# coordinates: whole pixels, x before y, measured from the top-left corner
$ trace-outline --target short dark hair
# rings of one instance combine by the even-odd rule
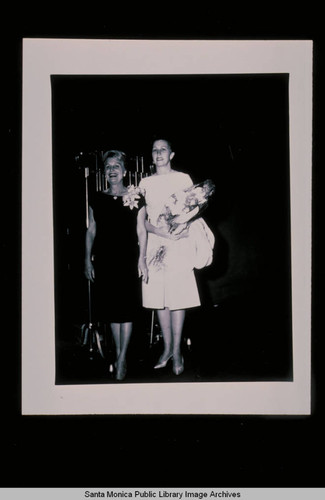
[[[171,151],[173,152],[173,148],[172,144],[170,140],[165,138],[162,136],[159,136],[155,137],[152,141],[152,147],[155,142],[160,140],[165,141],[168,145]]]

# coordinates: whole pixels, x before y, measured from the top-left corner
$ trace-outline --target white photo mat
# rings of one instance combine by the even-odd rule
[[[26,415],[97,414],[214,414],[309,415],[311,410],[311,214],[312,138],[312,41],[280,41],[142,40],[34,39],[24,39],[23,47],[22,234],[22,413]],[[290,186],[291,208],[293,367],[293,382],[239,382],[155,384],[124,384],[76,385],[55,385],[55,354],[53,232],[51,75],[204,74],[250,74],[289,73]]]

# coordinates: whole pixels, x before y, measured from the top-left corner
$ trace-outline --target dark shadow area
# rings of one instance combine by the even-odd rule
[[[175,377],[169,368],[155,372],[152,367],[161,347],[161,342],[152,342],[151,311],[140,311],[129,352],[128,382],[187,381],[225,381],[292,380],[289,146],[288,105],[288,74],[261,75],[56,76],[52,76],[54,223],[55,251],[55,289],[57,384],[108,383],[113,382],[110,371],[110,332],[105,328],[105,357],[89,354],[82,344],[81,331],[88,319],[87,283],[83,276],[84,236],[86,219],[85,190],[85,170],[90,174],[87,180],[90,193],[95,190],[95,176],[100,152],[109,148],[125,150],[129,159],[128,171],[135,171],[135,157],[143,156],[146,173],[150,171],[152,137],[161,135],[171,139],[175,152],[174,168],[188,172],[195,183],[211,178],[216,186],[215,195],[203,215],[216,237],[214,261],[208,268],[196,272],[202,307],[188,311],[184,334],[184,350],[187,367],[182,377]]]

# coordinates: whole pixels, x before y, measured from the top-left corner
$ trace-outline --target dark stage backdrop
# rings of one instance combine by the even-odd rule
[[[253,357],[262,353],[260,377],[276,380],[292,379],[291,340],[290,205],[288,74],[256,74],[252,75],[192,75],[52,76],[54,216],[56,310],[56,339],[69,338],[72,325],[86,321],[86,284],[82,274],[85,219],[84,173],[74,159],[81,153],[87,154],[110,149],[123,149],[131,159],[142,154],[147,170],[151,161],[151,141],[156,135],[170,139],[175,150],[174,168],[188,172],[196,183],[210,177],[216,185],[216,193],[204,216],[216,235],[214,264],[197,274],[202,300],[201,316],[197,323],[201,337],[216,330],[213,343],[223,341],[223,347],[243,353],[243,349]],[[228,376],[236,378],[229,367]]]

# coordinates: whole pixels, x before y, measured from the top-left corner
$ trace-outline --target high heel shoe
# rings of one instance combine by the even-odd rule
[[[184,370],[184,359],[182,355],[181,357],[181,362],[180,364],[176,364],[174,360],[173,363],[173,373],[176,375],[180,375]]]
[[[171,355],[169,355],[167,359],[163,361],[161,361],[159,360],[157,364],[154,367],[154,369],[158,369],[166,367],[168,362],[172,357],[172,353]]]

